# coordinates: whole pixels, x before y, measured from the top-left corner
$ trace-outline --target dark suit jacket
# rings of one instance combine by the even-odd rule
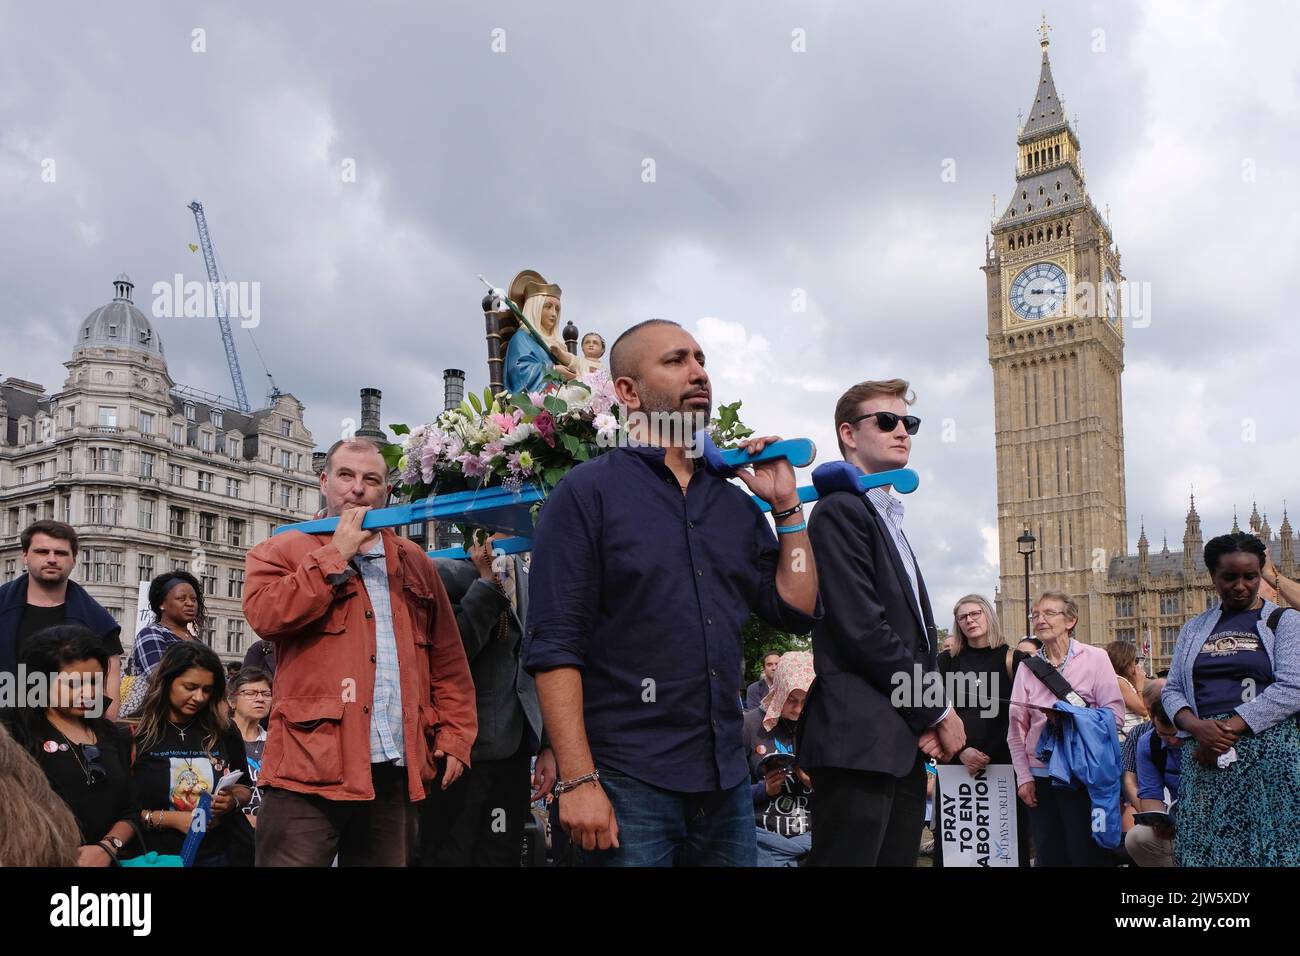
[[[937,674],[935,628],[924,579],[917,570],[923,617],[918,611],[907,574],[885,523],[866,496],[836,491],[817,502],[808,524],[825,612],[812,637],[816,678],[806,699],[797,746],[800,765],[808,769],[822,767],[881,772],[902,778],[915,765],[918,736],[942,716],[945,706],[926,706],[924,697],[915,700],[910,692],[917,668]],[[895,675],[905,675],[906,698],[891,702],[899,682]]]
[[[763,678],[760,678],[748,686],[745,699],[745,709],[748,711],[756,708],[760,706],[762,701],[770,691],[770,687]]]
[[[528,575],[519,559],[511,558],[515,563],[517,614],[512,611],[506,641],[498,638],[500,613],[511,609],[508,599],[492,585],[480,581],[477,569],[469,560],[435,559],[435,565],[451,600],[476,689],[479,729],[472,755],[473,762],[508,758],[516,752],[523,734],[528,733],[534,750],[545,741],[540,708],[533,678],[521,665],[522,627],[521,618],[527,618]]]
[[[121,650],[120,635],[121,627],[103,607],[77,582],[68,580],[64,605],[66,624],[80,624],[91,630],[108,649],[116,647],[119,654]],[[26,606],[29,575],[25,573],[0,588],[0,672],[15,673],[19,659],[17,641],[20,622]],[[117,696],[117,687],[108,690],[109,696]]]

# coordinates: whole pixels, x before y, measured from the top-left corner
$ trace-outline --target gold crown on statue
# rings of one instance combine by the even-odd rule
[[[561,289],[558,285],[547,283],[543,276],[533,270],[523,270],[515,276],[510,285],[509,292],[509,298],[522,308],[525,301],[529,298],[536,295],[549,295],[557,298],[561,297]]]

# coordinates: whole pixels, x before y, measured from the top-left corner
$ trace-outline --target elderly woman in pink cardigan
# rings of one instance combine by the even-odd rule
[[[1042,708],[1051,709],[1059,698],[1025,665],[1017,669],[1010,700],[1008,743],[1017,780],[1019,797],[1029,809],[1037,866],[1105,866],[1110,860],[1092,838],[1091,801],[1083,787],[1059,787],[1050,782],[1046,766],[1037,757],[1038,743],[1049,715]],[[1076,705],[1111,709],[1116,719],[1116,734],[1123,721],[1126,709],[1107,652],[1074,639],[1073,633],[1078,621],[1078,607],[1064,591],[1048,590],[1037,600],[1033,617],[1035,635],[1043,644],[1037,656],[1062,675],[1081,700],[1070,699]]]

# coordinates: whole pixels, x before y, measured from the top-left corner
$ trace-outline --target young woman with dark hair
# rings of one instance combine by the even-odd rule
[[[55,793],[69,806],[82,835],[77,861],[79,866],[111,866],[122,855],[134,855],[124,848],[135,839],[131,822],[140,810],[130,771],[131,739],[104,716],[103,682],[108,660],[101,639],[81,625],[60,625],[35,633],[25,645],[22,660],[28,674],[50,675],[51,681],[46,707],[18,707],[6,709],[0,716],[15,740],[33,755]]]
[[[133,770],[143,809],[141,813],[148,849],[164,854],[178,854],[190,827],[203,793],[212,795],[211,816],[194,865],[219,866],[230,864],[232,853],[239,857],[247,840],[237,830],[244,817],[237,811],[251,800],[244,746],[238,730],[223,716],[218,705],[225,693],[225,671],[217,654],[201,642],[177,642],[166,650],[150,683],[136,731],[137,756]],[[237,785],[218,792],[216,788],[222,777],[236,769],[244,774]]]

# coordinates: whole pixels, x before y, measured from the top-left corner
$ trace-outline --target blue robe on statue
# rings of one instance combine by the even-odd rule
[[[510,337],[503,368],[505,389],[512,395],[522,390],[533,393],[543,388],[543,376],[554,367],[553,357],[534,337],[521,327]]]

